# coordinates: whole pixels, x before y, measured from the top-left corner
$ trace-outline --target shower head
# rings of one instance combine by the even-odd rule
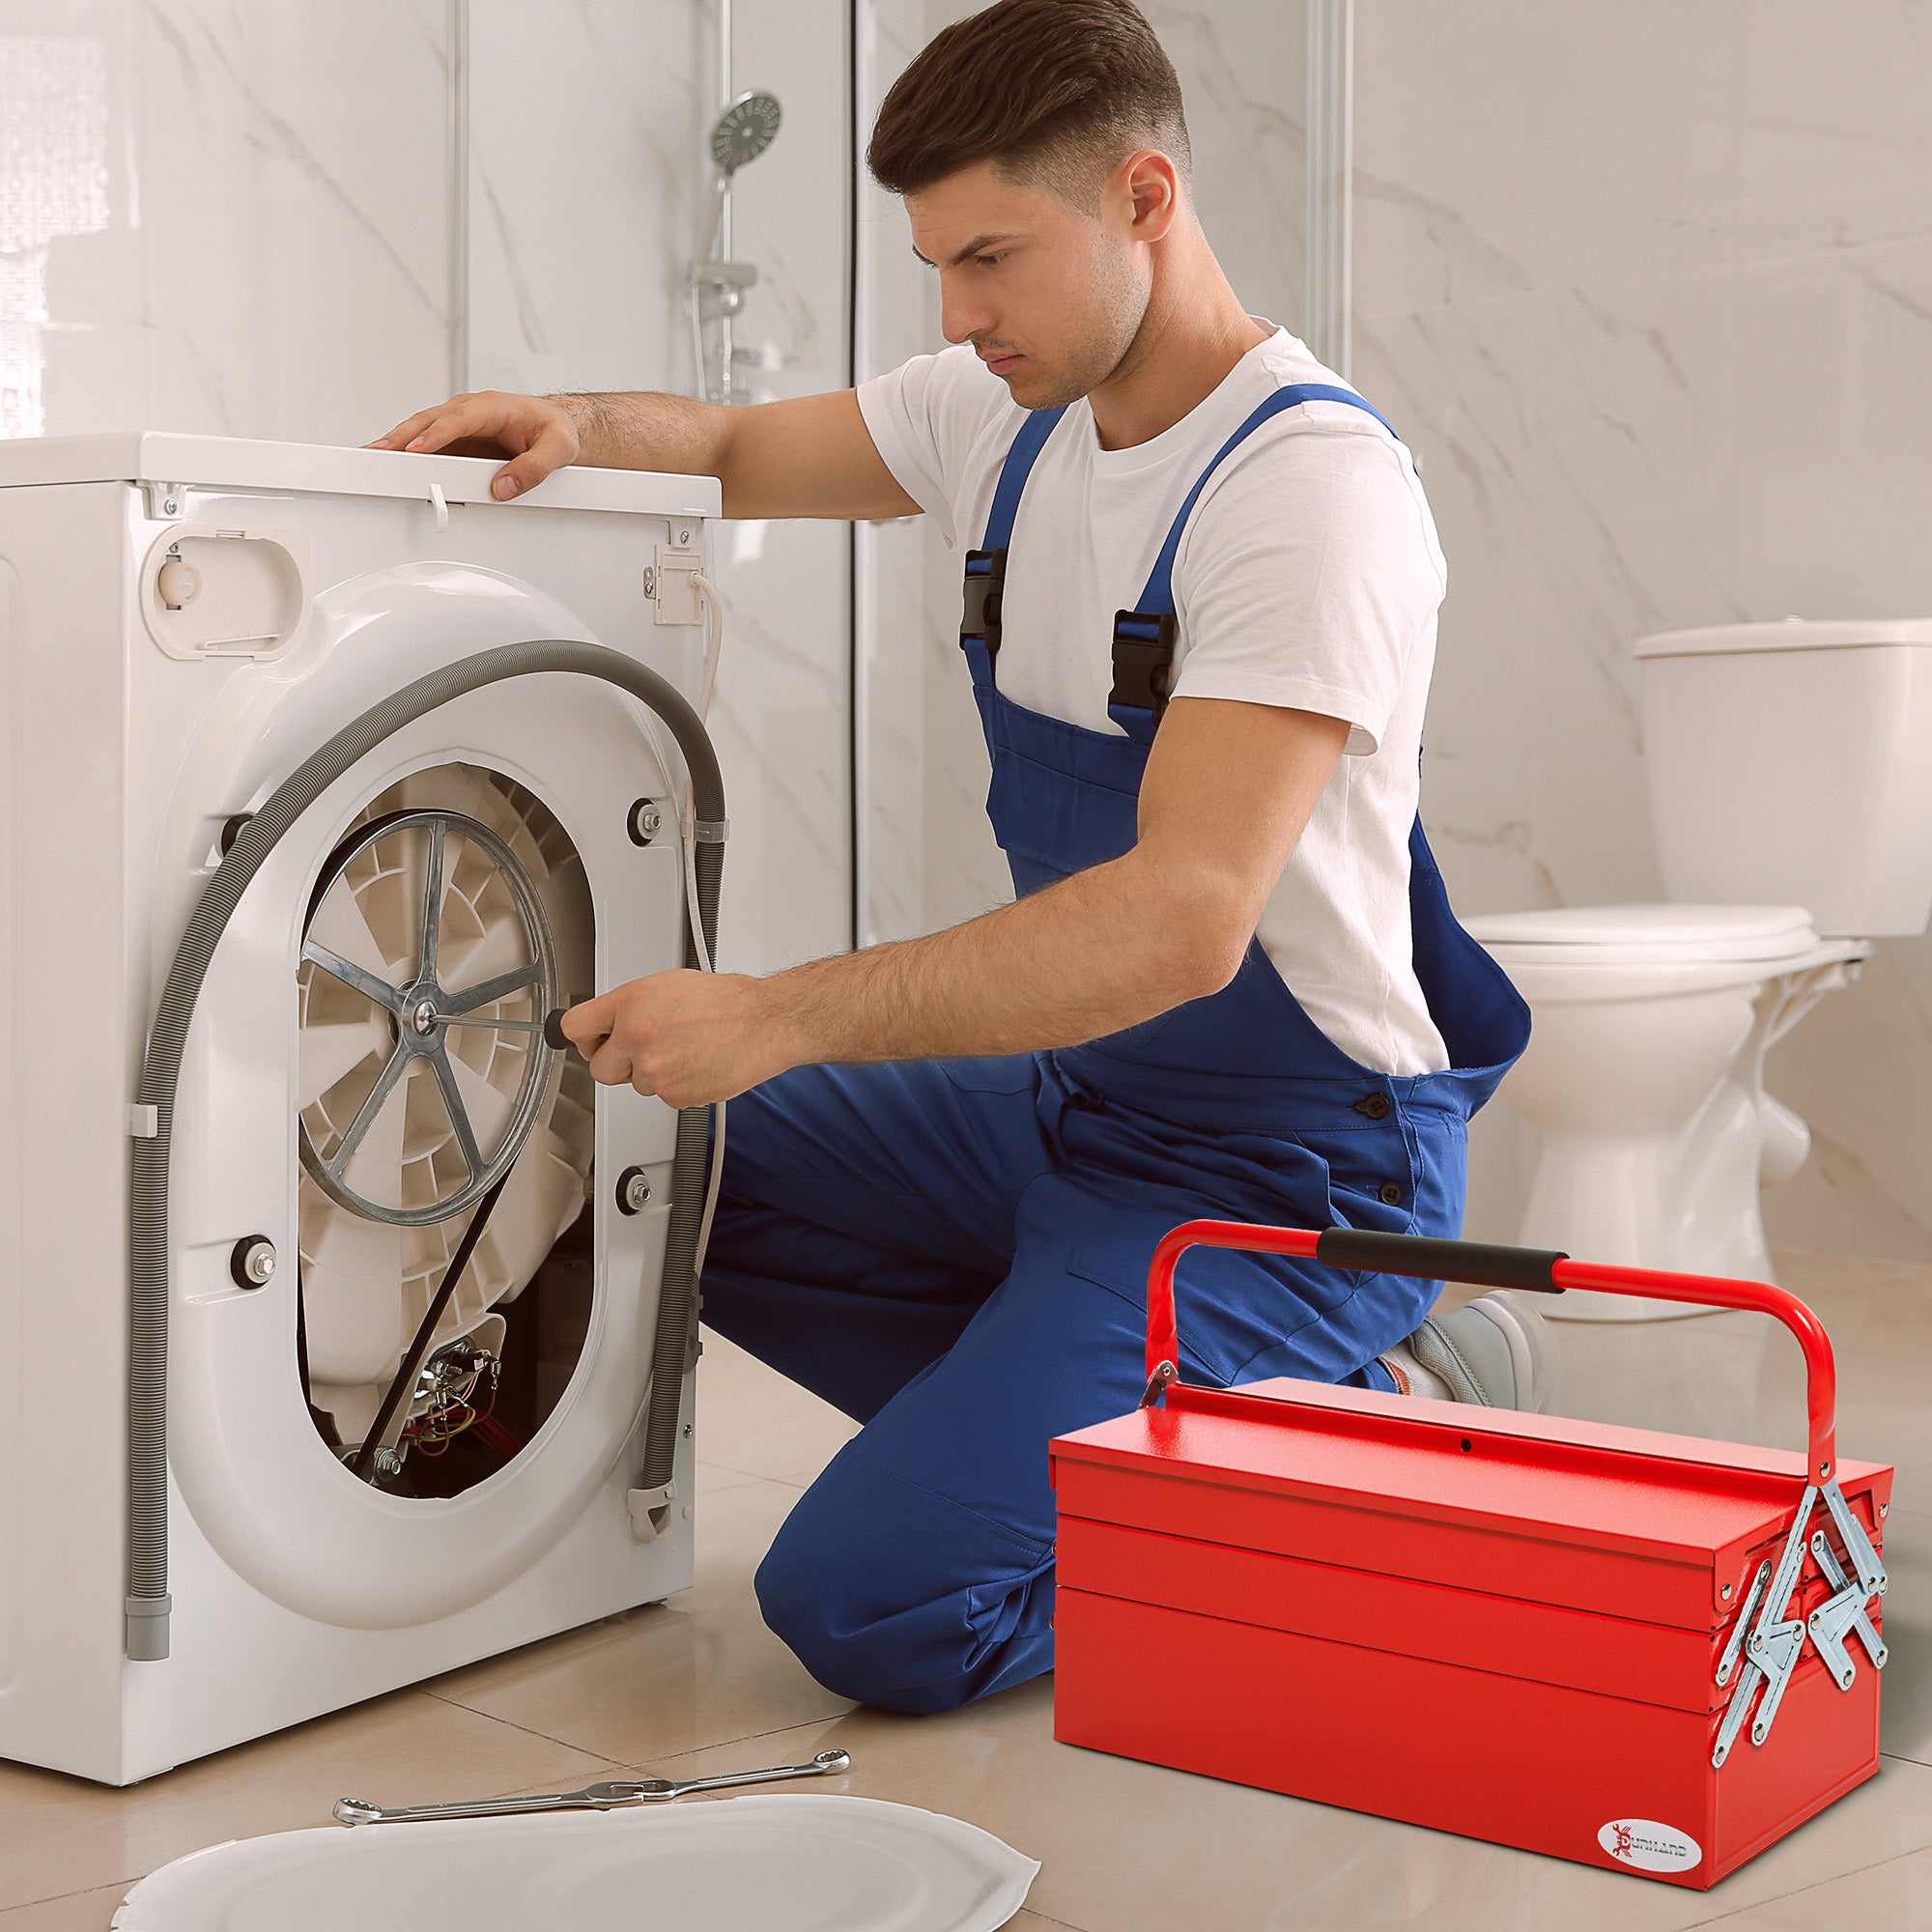
[[[726,107],[712,129],[709,152],[721,175],[726,178],[764,153],[778,132],[781,118],[781,103],[772,93],[753,90],[738,97]]]

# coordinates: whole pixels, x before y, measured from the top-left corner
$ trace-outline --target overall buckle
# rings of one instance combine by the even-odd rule
[[[974,638],[982,641],[990,657],[997,655],[1000,646],[1002,597],[1008,551],[1003,547],[992,550],[971,550],[965,559],[963,587],[964,597],[960,635],[962,645]]]
[[[1121,611],[1116,613],[1112,650],[1113,685],[1108,704],[1151,711],[1157,723],[1167,706],[1178,630],[1175,614]]]

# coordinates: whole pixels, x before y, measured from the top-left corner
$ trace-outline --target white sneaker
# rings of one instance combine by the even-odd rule
[[[1496,1289],[1450,1314],[1430,1317],[1411,1336],[1379,1358],[1394,1378],[1402,1393],[1536,1413],[1546,1413],[1556,1390],[1554,1353],[1543,1316],[1526,1295]]]

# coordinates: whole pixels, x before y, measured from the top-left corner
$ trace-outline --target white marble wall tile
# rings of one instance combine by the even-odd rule
[[[1926,120],[1927,75],[1932,64],[1932,19],[1921,0],[1848,0],[1824,8],[1805,0],[1743,0],[1723,10],[1735,18],[1738,61],[1738,189],[1721,258],[1737,262],[1929,236],[1932,231],[1932,134]]]
[[[231,434],[359,443],[390,423],[423,389],[445,380],[449,310],[444,21],[441,8],[355,0],[327,9],[241,7],[209,0],[160,0],[139,8],[135,57],[141,103],[137,125],[147,330],[206,374],[199,393],[224,396]],[[152,394],[150,421],[173,428],[198,391]]]
[[[691,394],[696,373],[684,295],[710,204],[709,130],[718,108],[715,12],[707,0],[674,0],[649,7],[587,0],[539,13],[517,0],[473,0],[471,384],[528,391],[661,388]],[[711,721],[726,778],[733,823],[721,918],[721,963],[759,973],[847,948],[852,939],[848,529],[843,525],[725,524],[715,532],[713,560],[726,611],[726,646]],[[739,374],[753,401],[823,391],[845,384],[848,168],[845,13],[841,0],[739,0],[734,10],[734,89],[772,88],[784,113],[774,147],[735,178],[734,253],[760,270],[738,322]]]
[[[733,861],[737,873],[720,930],[725,962],[763,971],[851,948],[854,932],[851,754],[851,529],[846,524],[793,523],[725,531],[730,550],[724,580],[737,639],[716,709],[722,751],[738,795],[756,805],[736,806]],[[781,99],[784,120],[771,150],[735,178],[733,253],[760,270],[736,327],[737,348],[759,365],[742,370],[753,401],[815,393],[849,385],[850,142],[849,49],[844,0],[735,0],[734,88],[768,88]]]
[[[1144,10],[1179,75],[1189,125],[1194,191],[1212,247],[1247,308],[1299,332],[1305,279],[1304,156],[1306,10],[1300,0],[1272,4],[1151,0]]]
[[[103,297],[126,275],[134,249],[128,213],[131,190],[124,152],[113,136],[128,115],[126,21],[101,8],[43,5],[14,9],[0,31],[0,435],[32,436],[88,405],[90,372],[104,389],[126,388],[119,369],[98,367],[109,359],[90,353],[98,335],[125,338],[132,320],[127,303]],[[139,370],[139,356],[123,354],[131,377]],[[50,377],[50,360],[67,364]]]
[[[1524,185],[1535,157],[1526,136],[1534,115],[1535,73],[1517,55],[1517,38],[1530,14],[1500,0],[1379,0],[1356,11],[1353,304],[1360,320],[1525,294],[1533,288],[1538,214]]]
[[[857,533],[855,647],[860,659],[861,813],[861,941],[870,943],[913,936],[929,929],[925,915],[924,750],[928,603],[923,517],[860,527]],[[877,187],[860,164],[857,181],[856,270],[859,303],[857,382],[885,372],[932,346],[937,319],[928,316],[930,272],[911,254],[906,218],[897,200]],[[921,0],[874,0],[858,10],[860,125],[868,129],[880,99],[926,37]]]
[[[524,0],[470,0],[470,385],[528,392],[645,386],[692,388],[692,360],[682,304],[688,265],[696,245],[710,174],[704,140],[714,104],[711,8],[700,0],[629,7],[594,0],[536,9]]]
[[[858,724],[865,734],[864,781],[858,806],[865,817],[860,941],[868,944],[917,935],[924,930],[925,853],[923,810],[925,656],[923,633],[927,613],[921,522],[862,526],[856,534],[863,620],[856,643],[866,654],[864,703]]]
[[[1421,809],[1427,837],[1442,872],[1455,909],[1463,916],[1503,909],[1548,906],[1561,903],[1561,892],[1535,850],[1537,773],[1527,762],[1497,756],[1464,756],[1429,751],[1425,756]]]
[[[1514,751],[1533,725],[1540,639],[1534,633],[1535,567],[1531,529],[1536,512],[1537,442],[1525,372],[1533,359],[1536,317],[1528,298],[1515,298],[1361,321],[1355,329],[1353,381],[1397,428],[1418,462],[1448,563],[1448,589],[1442,612],[1427,740],[1430,756],[1492,757]]]
[[[0,18],[0,148],[9,184],[0,247],[0,329],[39,395],[7,414],[8,434],[65,434],[136,425],[319,440],[362,440],[444,372],[448,311],[443,9],[429,0],[344,0],[327,10],[217,4],[219,0],[16,0]]]
[[[1651,629],[1757,617],[1918,614],[1932,602],[1932,17],[1921,5],[1860,0],[1830,10],[1741,0],[1692,9],[1648,0],[1526,11],[1496,0],[1386,0],[1362,12],[1357,71],[1357,377],[1402,418],[1422,461],[1451,565],[1425,803],[1452,887],[1465,908],[1653,897],[1660,891],[1645,797],[1632,640]],[[1932,1151],[1932,941],[1884,941],[1861,986],[1829,999],[1773,1056],[1772,1082],[1819,1130],[1814,1167],[1768,1202],[1777,1239],[1798,1244],[1855,1243],[1861,1225],[1885,1253],[1932,1249],[1932,1219],[1918,1183]],[[1477,1181],[1489,1232],[1521,1176],[1521,1149],[1499,1131]]]

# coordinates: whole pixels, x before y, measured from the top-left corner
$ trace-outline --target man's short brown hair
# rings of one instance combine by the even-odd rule
[[[901,73],[881,106],[867,153],[869,170],[883,187],[901,196],[919,192],[962,168],[990,160],[1011,181],[1049,185],[1071,201],[1087,203],[1107,172],[1138,147],[1158,147],[1186,174],[1189,153],[1179,77],[1146,19],[1130,0],[998,0],[996,4],[941,31]]]

